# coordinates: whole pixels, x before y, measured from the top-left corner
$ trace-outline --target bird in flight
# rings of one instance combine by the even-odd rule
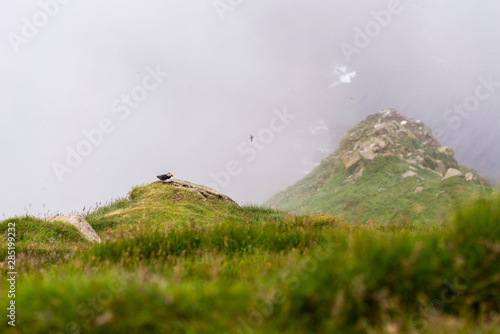
[[[168,173],[166,174],[159,175],[156,177],[162,181],[165,181],[173,177],[174,175],[170,173]]]
[[[253,142],[254,136],[251,134],[249,138],[251,142]]]

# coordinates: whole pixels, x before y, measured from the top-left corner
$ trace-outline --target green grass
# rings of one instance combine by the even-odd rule
[[[5,321],[0,322],[0,332],[13,333],[379,333],[500,333],[500,199],[487,197],[463,206],[448,221],[423,224],[408,221],[374,224],[350,223],[340,218],[327,215],[300,215],[252,206],[236,207],[214,198],[206,201],[196,194],[158,183],[133,189],[128,199],[122,199],[85,217],[105,242],[96,246],[85,242],[76,230],[63,224],[51,224],[29,217],[0,222],[0,231],[6,236],[6,223],[15,221],[18,235],[23,236],[18,240],[17,327],[8,327]],[[1,305],[7,304],[6,282],[2,279]],[[8,270],[3,262],[1,269],[3,277]]]
[[[482,195],[490,195],[493,191],[490,185],[478,184],[473,184],[466,182],[464,177],[456,177],[442,181],[442,177],[435,173],[423,168],[417,168],[413,171],[420,176],[403,178],[402,175],[410,170],[407,162],[396,156],[387,156],[378,158],[366,165],[363,175],[352,181],[348,179],[349,176],[343,165],[337,158],[333,157],[326,159],[309,175],[284,191],[272,197],[264,205],[278,208],[298,213],[309,213],[320,212],[340,216],[350,221],[366,222],[370,219],[380,223],[397,220],[419,222],[443,221],[455,208],[457,203],[469,201]],[[424,187],[423,192],[415,193],[416,187]]]
[[[49,222],[32,217],[24,216],[25,217],[14,218],[3,221],[0,225],[0,233],[4,238],[5,242],[5,246],[7,246],[8,227],[15,226],[16,230],[16,252],[21,263],[26,264],[25,269],[30,270],[39,268],[48,264],[60,264],[68,260],[75,249],[83,250],[91,248],[91,243],[84,238],[76,228],[71,225],[60,222]],[[2,247],[0,250],[0,258],[5,259],[7,256],[7,247]]]

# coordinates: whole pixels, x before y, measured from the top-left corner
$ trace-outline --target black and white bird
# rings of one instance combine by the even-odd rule
[[[173,177],[174,175],[170,173],[168,173],[166,174],[159,175],[156,177],[162,181],[165,181]]]

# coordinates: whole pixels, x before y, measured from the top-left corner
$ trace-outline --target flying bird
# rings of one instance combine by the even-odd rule
[[[253,142],[254,136],[252,135],[251,134],[249,138],[251,142]]]
[[[166,174],[159,175],[156,177],[162,181],[165,181],[173,177],[174,175],[170,173],[168,173]]]

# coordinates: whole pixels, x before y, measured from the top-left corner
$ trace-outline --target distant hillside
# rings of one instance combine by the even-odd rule
[[[388,108],[370,116],[349,131],[347,135],[340,143],[338,150],[322,161],[320,165],[304,178],[294,185],[270,198],[264,205],[300,213],[307,212],[321,212],[338,215],[349,220],[366,221],[370,218],[379,222],[410,219],[418,221],[441,220],[455,203],[466,201],[480,194],[490,194],[493,190],[490,184],[472,168],[457,164],[452,147],[442,147],[429,128],[420,121],[404,116],[392,108]]]

